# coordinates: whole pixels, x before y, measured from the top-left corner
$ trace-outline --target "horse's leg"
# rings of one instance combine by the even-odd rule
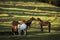
[[[13,27],[11,31],[12,31],[12,35],[13,33]]]
[[[16,35],[18,35],[18,28],[15,32]]]
[[[29,26],[27,25],[26,29],[28,29]]]
[[[31,23],[28,24],[28,29],[30,29],[31,25]]]
[[[24,30],[21,30],[21,35],[24,35]]]
[[[41,24],[41,32],[43,32],[43,26]]]
[[[24,31],[24,35],[26,35],[26,28]]]
[[[49,31],[50,32],[51,27],[51,23],[49,23],[48,25],[49,29],[48,27]]]
[[[21,35],[21,31],[19,27],[18,30],[18,34]]]
[[[30,24],[28,28],[29,30],[30,28]]]
[[[27,28],[26,30],[26,36],[27,34]]]
[[[18,28],[17,31],[17,36],[19,33],[18,32]]]
[[[12,34],[15,35],[14,29],[12,27]]]
[[[27,29],[29,28],[26,28],[26,36],[27,34]]]

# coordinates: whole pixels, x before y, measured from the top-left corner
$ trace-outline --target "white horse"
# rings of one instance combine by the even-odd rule
[[[18,24],[18,32],[19,34],[23,34],[26,35],[26,31],[27,25],[24,23],[20,24]]]

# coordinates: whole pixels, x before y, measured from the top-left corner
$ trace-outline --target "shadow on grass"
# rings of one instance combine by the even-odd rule
[[[50,34],[52,33],[46,34],[44,34],[48,32],[44,32],[42,33],[42,32],[37,30],[38,31],[34,31],[28,32],[27,36],[22,36],[16,35],[18,36],[14,35],[16,36],[12,35],[12,33],[13,32],[9,31],[0,32],[0,39],[2,40],[6,39],[4,40],[60,40],[60,34],[59,33],[55,34],[54,33]],[[41,34],[43,35],[35,35],[37,34]],[[28,35],[33,35],[31,36]],[[3,36],[4,36],[4,37],[3,38]]]
[[[52,34],[50,35],[42,35],[30,36],[12,36],[8,37],[10,36],[0,37],[1,40],[3,39],[4,40],[4,39],[7,40],[60,40],[60,34]]]
[[[50,32],[44,31],[43,32],[40,30],[36,31],[38,30],[35,31],[27,32],[27,35],[35,35],[47,33],[51,33]]]
[[[25,9],[34,10],[35,8],[39,8],[37,10],[49,11],[51,11],[60,12],[60,8],[56,7],[41,7],[29,6],[19,6],[11,5],[13,6],[9,5],[10,6],[6,5],[0,5],[1,7],[10,8],[18,8]],[[2,9],[1,8],[1,10],[2,10]]]
[[[33,37],[29,37],[26,39],[33,40],[60,40],[59,36],[60,38],[60,34],[52,34],[50,35],[37,35]]]
[[[0,0],[0,1],[4,2],[8,1],[17,2],[36,2],[36,0]],[[39,1],[38,0],[38,2],[39,2]]]
[[[11,28],[11,26],[5,25],[0,25],[0,35],[12,35]]]
[[[3,31],[5,32],[0,32],[0,35],[12,35],[12,32],[10,31]]]
[[[51,29],[53,30],[60,31],[60,25],[56,25],[56,26]]]
[[[6,8],[17,8],[26,9],[33,10],[37,7],[31,6],[19,6],[11,5],[13,6],[9,5],[10,6],[6,5],[0,5],[1,7]],[[2,10],[2,9],[1,8],[1,10]]]
[[[60,8],[56,7],[40,7],[37,9],[47,11],[51,11],[60,12]]]
[[[10,39],[14,40],[12,39],[17,40],[60,40],[60,34],[59,33],[57,34],[51,34],[47,35],[49,34],[44,35],[46,34],[42,35],[36,35],[32,34],[35,36],[27,36],[29,35],[25,36],[16,36],[12,37],[11,35]]]

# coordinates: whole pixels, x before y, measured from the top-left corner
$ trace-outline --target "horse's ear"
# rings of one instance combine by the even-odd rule
[[[40,18],[36,18],[39,20],[40,20]]]
[[[32,18],[34,18],[33,16]]]
[[[31,19],[35,19],[33,16]]]

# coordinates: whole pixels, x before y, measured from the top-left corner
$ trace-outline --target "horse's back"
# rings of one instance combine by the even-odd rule
[[[42,27],[43,26],[46,26],[50,24],[51,23],[47,21],[45,22],[41,22]]]

